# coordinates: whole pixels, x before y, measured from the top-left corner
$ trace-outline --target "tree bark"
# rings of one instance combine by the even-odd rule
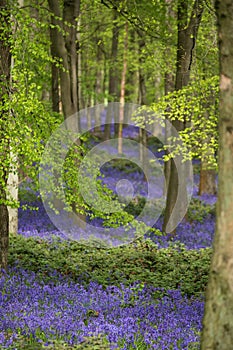
[[[0,127],[0,181],[0,251],[0,269],[7,269],[7,268],[9,237],[9,215],[6,203],[6,189],[9,170],[6,164],[6,161],[9,156],[9,142],[6,137],[7,129],[7,117],[8,111],[4,101],[9,97],[10,85],[11,61],[11,53],[9,41],[11,29],[10,20],[10,10],[7,0],[0,0],[0,59],[1,57],[0,66],[0,83],[1,87],[0,92],[0,118],[1,122]]]
[[[10,165],[14,168],[9,172],[7,182],[7,190],[9,193],[9,198],[7,198],[11,201],[12,199],[16,201],[18,201],[18,197],[19,177],[18,170],[15,165],[16,163],[17,165],[17,157],[14,153],[10,151],[10,154],[12,161],[13,164]],[[8,206],[9,220],[9,232],[13,234],[17,234],[18,232],[18,208],[13,208],[10,206]]]
[[[79,118],[77,113],[79,109],[78,92],[78,83],[77,79],[78,73],[77,66],[78,62],[76,38],[77,40],[77,18],[79,14],[80,5],[80,1],[74,0],[65,0],[63,4],[63,14],[61,14],[59,0],[48,0],[49,8],[51,12],[51,23],[52,25],[50,35],[52,41],[51,44],[54,54],[54,58],[62,62],[62,68],[60,65],[59,70],[61,93],[61,97],[62,109],[67,127],[70,130],[76,131],[77,134],[81,131]],[[71,205],[74,213],[80,218],[83,223],[83,227],[85,227],[85,215],[79,213],[79,208],[75,202]],[[76,114],[78,119],[79,120],[73,118],[72,123],[75,119],[75,125],[68,125],[69,117]],[[76,142],[77,146],[81,145],[79,138]],[[79,165],[79,161],[77,156],[76,164],[77,168]],[[72,193],[77,194],[77,190],[74,188]]]
[[[51,90],[52,104],[52,108],[53,112],[59,113],[60,111],[60,102],[59,83],[59,69],[57,65],[57,52],[56,48],[57,34],[57,28],[54,28],[53,25],[58,25],[54,17],[55,16],[51,16],[50,37],[50,49],[51,55],[54,61],[51,65]],[[49,5],[51,10],[52,9],[51,5]]]
[[[205,164],[205,162],[203,159],[201,162],[200,176],[199,189],[198,194],[201,195],[205,194],[212,195],[216,195],[217,191],[216,182],[216,171],[213,169],[209,169],[208,164]]]
[[[10,152],[10,158],[11,160],[10,171],[8,175],[7,184],[7,193],[10,195],[6,197],[11,202],[13,198],[13,200],[18,202],[19,177],[18,165],[18,159],[16,154],[12,151],[11,146],[9,150]],[[16,235],[18,232],[18,208],[13,208],[12,206],[8,206],[9,222],[9,232]],[[11,55],[10,79],[9,86],[11,91],[12,87],[12,75],[11,73],[14,67],[14,59]],[[12,31],[13,35],[15,34],[16,30],[16,22],[14,19],[14,23],[12,27]],[[18,0],[19,9],[20,7],[21,9],[24,5],[24,0]],[[12,116],[12,112],[10,112],[11,118]]]
[[[177,52],[176,69],[175,90],[179,90],[188,85],[189,81],[193,55],[193,48],[194,50],[198,30],[204,8],[204,0],[195,0],[189,21],[188,20],[188,4],[187,0],[179,0],[178,3],[177,21],[178,27],[178,33]],[[178,170],[183,173],[183,165],[180,163],[180,169],[176,169],[175,161],[171,158],[170,173],[167,195],[163,226],[163,231],[172,233],[174,236],[176,232],[176,215],[174,215],[173,210],[177,200],[178,190],[178,186],[182,186],[183,190],[182,200],[179,204],[181,208],[181,212],[185,211],[187,207],[187,197],[186,184],[179,184],[178,177]],[[182,121],[176,119],[172,123],[175,129],[179,132],[185,129],[189,125],[190,121],[185,119]]]
[[[219,110],[220,114],[219,127],[219,175],[218,192],[216,228],[213,249],[213,254],[206,296],[205,311],[203,322],[203,331],[201,341],[201,350],[227,350],[232,349],[233,341],[233,236],[233,217],[232,213],[233,203],[233,105],[233,47],[232,43],[233,37],[233,2],[230,0],[218,0],[215,2],[218,24],[218,29],[220,65],[220,103]]]
[[[77,82],[78,74],[78,69],[77,71],[78,63],[77,46],[76,42],[77,38],[77,19],[79,15],[80,7],[80,0],[64,0],[63,11],[63,19],[64,29],[67,34],[65,36],[65,46],[67,51],[67,55],[69,67],[70,83],[70,91],[72,103],[76,112],[79,111],[78,88],[78,80]]]
[[[52,14],[51,19],[52,28],[51,29],[51,45],[53,48],[54,58],[61,60],[63,67],[59,69],[61,92],[62,111],[65,119],[78,112],[77,85],[77,63],[76,40],[76,19],[78,15],[79,7],[79,1],[64,1],[63,20],[60,10],[59,0],[48,0],[50,10]],[[64,38],[62,30],[65,30],[66,34]],[[67,25],[63,25],[66,20]]]
[[[199,185],[199,189],[198,194],[201,195],[205,194],[212,195],[216,195],[217,191],[216,180],[216,172],[214,168],[209,165],[208,160],[208,156],[211,156],[210,150],[207,149],[207,153],[206,155],[204,154],[201,160],[200,176]],[[209,119],[209,115],[208,110],[209,112],[210,105],[215,105],[216,103],[217,96],[215,94],[211,94],[209,98],[205,101],[203,106],[205,111],[205,117],[207,121]],[[204,144],[209,144],[210,140],[209,136],[200,141]]]
[[[52,104],[52,108],[53,112],[59,113],[60,111],[60,102],[59,83],[59,68],[57,67],[55,62],[52,63],[51,72],[51,90]],[[53,38],[55,31],[53,30],[55,29],[50,27],[50,38],[51,44],[50,48],[52,57],[55,58],[56,56],[56,52],[54,46],[55,39]]]

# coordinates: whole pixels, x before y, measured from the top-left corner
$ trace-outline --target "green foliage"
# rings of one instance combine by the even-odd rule
[[[137,350],[148,350],[148,346],[141,337],[137,337],[137,340],[134,340],[135,345]],[[199,342],[195,342],[197,343],[190,343],[188,346],[187,350],[198,350],[200,345]],[[124,348],[125,340],[124,342],[124,338],[120,343],[120,349]],[[131,346],[126,349],[128,350],[133,350],[136,348],[132,345],[129,345]],[[172,350],[174,348],[168,348]],[[177,347],[176,348],[177,350]]]
[[[192,198],[192,199],[189,205],[188,212],[188,220],[191,221],[197,221],[202,222],[207,219],[209,215],[214,215],[215,213],[216,208],[215,204],[213,205],[206,204],[205,202],[195,198]]]
[[[216,20],[215,11],[213,3],[209,2],[209,8],[204,11],[198,32],[195,51],[196,58],[193,63],[193,68],[191,74],[191,76],[195,78],[198,75],[204,79],[209,78],[214,75],[218,75],[219,71],[219,60],[218,41],[216,27]]]
[[[40,192],[43,199],[56,214],[59,214],[59,210],[56,205],[56,200],[61,201],[63,209],[69,212],[73,211],[75,206],[75,211],[84,215],[88,216],[91,220],[97,217],[103,219],[103,225],[107,228],[117,228],[124,225],[126,231],[132,229],[136,237],[142,236],[148,231],[156,233],[154,229],[146,225],[145,223],[134,218],[133,207],[125,210],[126,204],[117,197],[101,180],[102,175],[100,169],[100,165],[103,161],[104,157],[109,158],[109,154],[101,150],[101,153],[95,152],[94,156],[85,157],[88,152],[88,147],[84,146],[84,143],[73,145],[72,132],[69,140],[67,140],[67,130],[61,129],[57,134],[50,139],[49,144],[41,162],[41,172],[43,175],[40,179]],[[85,138],[85,143],[89,144],[88,136],[86,133]],[[140,207],[135,209],[138,214]],[[121,238],[128,240],[127,236]],[[67,143],[64,147],[63,140]],[[82,142],[82,135],[80,138]]]
[[[24,176],[32,179],[36,182],[38,173],[38,167],[45,144],[53,131],[61,121],[61,118],[51,112],[51,105],[49,101],[43,98],[43,92],[50,90],[50,67],[52,60],[50,54],[50,43],[48,35],[48,25],[46,22],[48,15],[45,9],[34,9],[37,13],[37,18],[35,18],[29,13],[27,8],[19,9],[16,8],[14,13],[17,26],[14,38],[14,45],[12,51],[14,62],[11,73],[12,77],[14,93],[9,103],[9,107],[13,112],[13,122],[14,128],[11,124],[11,146],[18,159],[20,169]]]
[[[110,350],[110,346],[108,342],[105,338],[100,335],[97,337],[86,337],[83,342],[77,345],[73,345],[71,346],[65,343],[64,341],[60,340],[49,341],[49,343],[46,347],[43,343],[38,343],[37,340],[31,337],[21,336],[23,335],[18,335],[17,340],[13,343],[11,347],[8,347],[9,350],[11,349],[30,350],[41,350],[45,349],[49,350],[53,349],[54,350]]]
[[[215,156],[218,146],[218,134],[217,130],[218,116],[218,90],[219,79],[216,75],[207,79],[198,80],[194,81],[189,85],[178,91],[175,91],[168,94],[159,99],[159,101],[151,106],[152,111],[161,118],[161,123],[164,123],[165,118],[172,122],[175,120],[190,122],[191,126],[186,127],[186,129],[180,133],[183,143],[189,153],[189,157],[193,158],[195,157],[205,161],[212,168],[217,166]],[[171,136],[169,146],[164,144],[164,149],[168,149],[171,155],[164,158],[166,160],[178,154],[184,150],[181,146],[177,146],[175,140]],[[187,152],[183,152],[183,154],[188,154]]]
[[[135,345],[136,345],[136,349],[139,350],[147,350],[148,348],[148,347],[142,338],[142,337],[138,336],[136,340],[134,340]],[[121,349],[124,348],[125,344],[125,340],[123,338],[122,340],[119,344]],[[135,349],[135,346],[130,345],[131,346],[127,349],[131,350]]]
[[[20,184],[18,192],[19,201],[23,202],[27,202],[27,204],[32,202],[36,202],[38,200],[38,196],[36,192],[35,193],[36,186],[35,188],[35,183],[26,181],[24,181]]]
[[[12,265],[18,264],[26,269],[31,269],[46,278],[49,271],[54,269],[65,275],[71,276],[74,280],[87,284],[91,281],[96,281],[104,286],[111,285],[115,285],[120,286],[121,284],[130,285],[137,281],[165,289],[175,289],[180,287],[182,292],[191,295],[197,296],[205,292],[207,281],[212,249],[186,250],[183,245],[178,245],[164,249],[157,249],[157,247],[150,239],[145,240],[141,239],[135,241],[130,244],[110,249],[104,249],[86,246],[74,241],[66,241],[62,242],[54,238],[51,244],[41,239],[27,238],[27,239],[19,235],[11,237],[9,251],[9,264]]]
[[[104,164],[104,167],[107,168],[114,168],[125,173],[132,173],[136,171],[134,170],[139,170],[139,166],[130,159],[124,158],[120,159],[122,158],[119,159],[114,159],[110,160],[107,164]]]
[[[43,98],[43,92],[49,89],[50,75],[50,66],[51,60],[49,48],[48,28],[45,24],[46,12],[43,8],[42,12],[38,10],[38,17],[34,18],[28,10],[28,6],[19,9],[17,3],[12,3],[11,11],[12,27],[13,34],[8,38],[8,43],[11,47],[12,60],[11,67],[11,79],[9,92],[0,103],[0,108],[5,114],[5,118],[0,120],[4,125],[4,130],[1,125],[2,134],[1,138],[5,142],[1,142],[0,151],[4,151],[4,158],[1,162],[3,168],[9,172],[20,172],[20,182],[29,177],[37,184],[38,172],[38,167],[44,147],[46,141],[59,122],[58,116],[51,113],[50,102]],[[9,193],[7,204],[14,207],[19,206],[19,203],[10,198]],[[1,182],[3,176],[0,172]],[[7,191],[5,184],[3,189]]]
[[[132,215],[138,216],[142,211],[145,205],[146,201],[146,199],[144,197],[138,196],[127,205],[124,209],[127,212]]]

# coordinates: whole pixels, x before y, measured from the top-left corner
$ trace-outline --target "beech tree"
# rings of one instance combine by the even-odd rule
[[[18,2],[9,4],[9,1],[0,1],[0,17],[0,83],[0,165],[0,268],[7,269],[7,255],[9,236],[9,208],[19,208],[19,200],[13,197],[9,187],[9,174],[14,172],[19,174],[19,180],[11,184],[16,190],[20,182],[25,182],[27,186],[30,178],[30,186],[38,190],[38,166],[45,144],[40,140],[46,141],[59,121],[50,111],[48,101],[43,101],[44,82],[49,80],[47,74],[51,58],[47,56],[48,48],[44,28],[41,18],[32,17],[28,8],[22,8]],[[13,23],[18,23],[15,29]],[[14,35],[11,34],[14,27]],[[39,15],[43,17],[44,13]]]
[[[198,31],[204,9],[204,1],[200,0],[195,1],[192,8],[190,18],[189,15],[189,3],[185,0],[179,0],[177,6],[177,26],[178,31],[177,52],[176,67],[175,90],[180,90],[184,87],[187,86],[190,80],[190,75],[193,57],[193,51],[194,49]],[[178,188],[178,170],[174,161],[171,159],[166,203],[163,226],[163,231],[170,232],[170,228],[171,226],[173,235],[175,232],[173,220],[174,215],[172,215],[175,204],[177,200]],[[190,122],[189,118],[184,118],[183,121],[176,119],[172,121],[172,124],[178,132],[182,131],[188,126]],[[184,208],[188,205],[184,200],[179,205]],[[185,199],[185,195],[181,198]],[[185,192],[185,185],[184,190]]]
[[[51,13],[51,28],[50,32],[51,42],[51,52],[57,63],[61,63],[59,71],[60,76],[61,98],[62,108],[65,119],[76,113],[79,109],[78,102],[77,60],[78,60],[76,43],[77,35],[77,18],[79,13],[80,3],[79,1],[64,1],[63,13],[61,13],[59,1],[55,0],[49,0],[48,2]],[[54,110],[57,111],[57,85],[57,72],[54,72],[54,99],[53,97]]]
[[[219,55],[220,59],[220,98],[219,111],[220,115],[219,120],[219,176],[218,191],[216,227],[213,250],[213,254],[206,296],[205,311],[203,322],[203,330],[201,342],[201,350],[228,350],[232,348],[233,340],[233,217],[232,213],[233,203],[233,48],[232,44],[233,36],[233,2],[230,0],[216,0],[215,4],[218,24]]]
[[[62,12],[58,0],[49,0],[48,2],[51,13],[51,27],[50,31],[51,45],[51,52],[53,55],[53,59],[59,63],[59,73],[61,93],[61,99],[62,109],[65,121],[69,120],[69,117],[76,114],[79,110],[79,97],[78,89],[79,85],[78,78],[78,57],[76,40],[77,42],[77,20],[80,8],[80,1],[72,0],[74,1],[64,1]],[[54,108],[56,107],[57,95],[57,73],[53,67],[54,74],[52,76],[55,80],[52,84],[54,93],[53,104]],[[75,200],[74,200],[72,204],[73,211],[84,220],[81,221],[85,223],[85,215],[79,214],[79,206]],[[78,133],[80,130],[80,122],[77,118],[75,126],[66,125],[68,129],[75,129]],[[76,142],[77,146],[81,145],[79,138]],[[77,191],[74,185],[73,191],[76,195]],[[79,162],[77,155],[76,163],[78,166]],[[59,201],[56,205],[63,206]]]
[[[176,17],[177,31],[176,59],[176,66],[173,75],[175,79],[174,89],[177,91],[182,89],[189,84],[191,69],[193,62],[194,52],[198,31],[204,10],[205,4],[205,0],[193,0],[195,1],[179,0],[175,1],[174,4],[167,0],[149,3],[137,2],[117,2],[113,0],[102,0],[101,2],[112,9],[117,9],[122,16],[127,18],[129,22],[137,28],[137,31],[142,31],[152,38],[156,44],[163,43],[163,47],[162,51],[167,52],[168,50],[163,48],[169,46],[167,43],[173,39],[172,30],[175,30],[175,25],[172,29],[168,26],[165,30],[165,22],[167,25],[168,17],[174,22],[174,9],[176,6],[177,19]],[[169,175],[167,169],[165,169],[166,177],[166,181],[169,176],[167,190],[167,198],[165,212],[164,216],[163,231],[175,233],[176,220],[172,214],[177,201],[178,191],[178,171],[174,162],[171,159],[170,166]],[[190,123],[190,117],[183,120],[177,119],[172,121],[174,128],[179,132],[183,131]],[[168,71],[164,69],[165,76],[172,81],[165,80],[166,90],[172,88],[173,82]],[[187,207],[187,201],[182,200],[179,207],[182,207],[182,213],[186,211]],[[154,15],[151,17],[151,12]],[[185,194],[182,198],[184,200]]]

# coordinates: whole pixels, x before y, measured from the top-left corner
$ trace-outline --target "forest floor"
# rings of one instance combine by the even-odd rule
[[[207,282],[211,256],[215,217],[215,197],[209,196],[198,197],[197,193],[198,175],[198,165],[194,170],[194,189],[188,212],[187,220],[180,223],[175,237],[160,233],[162,218],[158,219],[154,226],[161,235],[148,234],[146,238],[138,238],[127,244],[109,248],[94,245],[86,245],[76,240],[69,239],[62,233],[58,231],[47,215],[42,204],[30,188],[24,187],[21,191],[21,202],[39,207],[36,211],[19,209],[19,235],[10,237],[9,270],[0,277],[0,348],[5,349],[109,349],[174,349],[190,350],[199,349],[200,336],[204,306],[204,295]],[[104,181],[113,191],[122,174],[134,185],[137,201],[127,208],[130,213],[139,213],[145,203],[146,185],[140,173],[118,164],[109,165],[102,169],[105,176]]]

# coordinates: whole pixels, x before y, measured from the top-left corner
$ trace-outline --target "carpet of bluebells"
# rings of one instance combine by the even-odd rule
[[[73,346],[82,342],[85,337],[103,335],[113,349],[174,349],[198,349],[204,306],[203,297],[197,298],[191,298],[181,294],[180,290],[168,290],[162,298],[156,298],[156,288],[142,283],[132,285],[126,288],[122,283],[121,287],[111,286],[104,288],[93,281],[87,287],[73,281],[70,277],[62,275],[55,271],[51,274],[50,278],[43,279],[34,272],[11,265],[8,271],[0,276],[0,348],[5,349],[13,349],[18,336],[25,336],[47,346],[55,340],[60,339]],[[196,249],[211,247],[214,230],[214,215],[210,215],[203,221],[194,220],[189,222],[182,222],[178,227],[174,241],[182,242],[187,249]],[[64,240],[62,233],[58,232],[47,216],[42,204],[37,202],[38,210],[34,211],[19,209],[19,233],[26,237],[37,237],[50,241],[53,234]],[[143,174],[139,172],[130,172],[126,174],[132,183],[140,185],[135,193],[145,197],[146,188],[143,182]],[[106,166],[104,182],[114,191],[116,182],[121,175],[119,169],[112,169]],[[195,182],[193,198],[198,198],[207,204],[214,205],[216,198],[209,196],[198,197],[197,192],[198,175],[195,175]],[[151,237],[160,249],[172,243],[167,236]],[[155,227],[161,228],[161,220],[157,220]]]

